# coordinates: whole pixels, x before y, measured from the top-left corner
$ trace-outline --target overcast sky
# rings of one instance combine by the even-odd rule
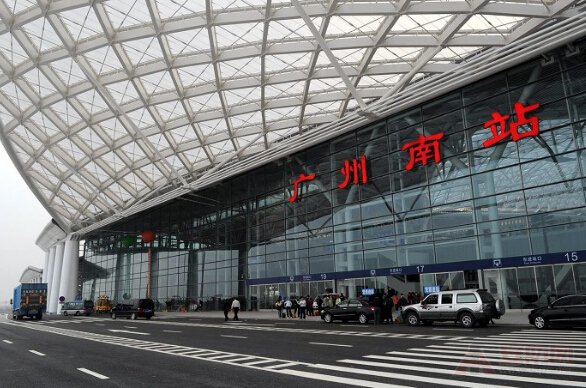
[[[0,229],[0,306],[8,302],[12,296],[13,289],[17,284],[22,273],[29,264],[40,268],[44,266],[45,254],[35,243],[43,228],[52,219],[28,187],[16,169],[8,156],[4,148],[0,143],[0,212],[1,216]]]

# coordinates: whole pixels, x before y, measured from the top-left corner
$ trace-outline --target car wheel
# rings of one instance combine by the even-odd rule
[[[368,318],[366,314],[363,313],[359,315],[359,322],[362,324],[364,324],[368,323]]]
[[[327,323],[332,323],[333,319],[333,317],[330,313],[326,313],[325,315],[324,313],[324,321]]]
[[[474,316],[471,314],[467,312],[465,312],[461,314],[460,318],[460,322],[464,328],[470,328],[474,326],[475,322]]]
[[[132,313],[130,318],[133,320],[136,320],[137,318],[137,317],[136,313]]]
[[[116,314],[115,313],[111,313],[111,317],[112,319],[116,319]]]
[[[68,316],[68,315],[67,311],[64,311],[63,314],[64,316]]]
[[[410,326],[416,326],[418,325],[420,320],[416,312],[410,312],[408,313],[407,314],[406,319]]]
[[[547,323],[545,319],[542,315],[537,315],[539,316],[536,316],[533,323],[536,328],[539,329],[546,329],[547,327]]]
[[[80,316],[80,312],[78,311],[76,311],[75,316]]]

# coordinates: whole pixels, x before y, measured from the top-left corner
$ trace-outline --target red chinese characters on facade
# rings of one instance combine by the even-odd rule
[[[431,158],[437,165],[441,160],[440,147],[439,141],[444,137],[444,133],[441,132],[430,136],[420,135],[418,140],[405,144],[402,148],[402,150],[409,150],[410,156],[410,160],[406,168],[408,170],[412,170],[417,162],[421,162],[422,165],[426,165]]]
[[[351,181],[355,184],[359,184],[360,183],[365,184],[368,182],[367,171],[366,158],[363,154],[359,161],[355,159],[351,161],[346,160],[343,167],[342,167],[341,171],[344,176],[344,181],[337,188],[343,189],[347,188]]]
[[[357,184],[364,184],[368,183],[368,176],[366,156],[362,155],[359,159],[349,160],[344,161],[344,164],[341,171],[344,176],[344,181],[337,188],[343,189],[347,188],[350,183]],[[298,178],[294,180],[293,194],[289,197],[289,202],[293,203],[299,200],[301,183],[310,181],[316,178],[317,175],[315,173],[307,175],[301,173]]]
[[[539,120],[537,116],[533,116],[529,118],[526,117],[526,114],[539,108],[541,104],[537,103],[526,106],[518,102],[514,104],[517,122],[512,122],[507,129],[507,125],[510,115],[503,115],[498,112],[492,113],[492,120],[487,121],[484,125],[484,128],[490,128],[493,137],[483,142],[483,146],[487,148],[492,146],[510,137],[516,142],[522,138],[536,136],[539,134]],[[529,124],[530,130],[523,132],[519,132],[519,127],[524,126]]]
[[[299,195],[299,188],[301,183],[309,181],[314,180],[316,176],[315,172],[314,174],[305,175],[304,173],[300,174],[298,179],[294,180],[294,189],[293,194],[289,199],[289,203],[293,203],[298,199]]]

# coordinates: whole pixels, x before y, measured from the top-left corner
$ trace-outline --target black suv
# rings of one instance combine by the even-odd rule
[[[124,317],[132,319],[143,318],[150,319],[154,314],[154,303],[152,299],[139,299],[137,300],[129,301],[129,303],[120,303],[115,306],[111,311],[111,318],[115,319],[118,317]]]

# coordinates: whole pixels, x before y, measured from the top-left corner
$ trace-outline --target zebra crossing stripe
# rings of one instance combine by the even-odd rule
[[[468,349],[474,349],[482,351],[495,352],[499,351],[508,354],[518,353],[525,354],[537,354],[558,355],[567,356],[568,352],[571,351],[572,355],[586,355],[586,352],[578,352],[568,347],[557,350],[552,350],[551,348],[542,346],[536,347],[528,346],[522,347],[510,345],[499,345],[495,346],[487,344],[478,344],[473,346],[467,346]],[[463,349],[462,345],[457,347],[458,343],[449,343],[446,345],[431,345],[426,348],[451,349]]]
[[[580,372],[554,369],[528,368],[517,366],[489,365],[485,362],[478,363],[473,362],[469,362],[467,356],[459,362],[446,361],[428,360],[420,358],[407,358],[403,357],[381,356],[372,355],[363,357],[385,361],[393,361],[405,363],[426,364],[450,366],[454,366],[457,368],[477,368],[479,367],[492,370],[497,370],[510,372],[533,373],[537,373],[541,374],[546,373],[553,375],[566,376],[586,377],[586,372]],[[413,367],[401,365],[397,368],[405,369]],[[394,368],[397,364],[391,364]],[[381,364],[385,366],[389,364]],[[554,382],[558,380],[550,380]]]
[[[480,344],[476,341],[471,340],[469,341],[465,340],[465,341],[452,342],[448,342],[448,344],[461,344],[474,347],[511,347],[518,348],[524,346],[528,348],[544,349],[553,350],[568,351],[569,348],[582,348],[586,345],[578,344],[568,344],[568,346],[558,346],[545,343],[520,342],[512,341],[499,342],[491,340],[491,344]],[[578,349],[582,351],[586,351],[586,349]],[[483,341],[487,341],[484,338]]]
[[[484,388],[488,387],[486,383],[477,383],[457,380],[453,378],[457,371],[449,370],[441,370],[445,373],[453,376],[448,379],[421,376],[403,372],[399,373],[373,370],[334,365],[320,364],[315,364],[310,367],[342,372],[373,376],[390,378],[396,380],[403,380],[414,381],[438,385],[445,385],[455,387]],[[386,368],[393,368],[394,365],[370,362],[362,360],[338,360],[338,362],[354,363],[359,365],[376,364],[376,366],[382,366]],[[424,372],[434,372],[437,370],[430,368],[415,368],[409,367],[410,372],[419,369],[424,369]],[[475,374],[479,376],[474,376],[469,372],[464,375],[474,377],[485,377],[480,372]],[[506,388],[517,388],[512,386],[498,385],[492,385],[493,387]],[[501,380],[506,380],[508,377],[502,377]]]
[[[396,363],[390,364],[387,362],[374,362],[362,360],[358,360],[344,359],[337,362],[356,364],[364,366],[372,366],[382,368],[404,369],[410,372],[416,371],[428,373],[443,374],[454,376],[458,376],[475,377],[484,379],[499,380],[507,380],[540,384],[547,384],[553,386],[558,385],[574,387],[582,387],[586,386],[582,380],[578,381],[565,380],[528,377],[511,375],[498,375],[494,373],[474,372],[467,370],[458,370],[435,368],[422,367],[414,365],[403,365]],[[459,381],[451,380],[444,380],[443,384],[455,386],[474,387],[486,387],[487,383],[471,385],[461,385]],[[415,380],[421,376],[408,376],[403,373],[399,374],[393,373],[398,378]],[[475,368],[493,369],[493,367],[485,364],[474,364]],[[386,373],[364,369],[365,374],[380,375]],[[463,363],[453,363],[461,368],[468,367]],[[404,360],[399,358],[400,362],[404,362]],[[414,362],[420,363],[421,359]],[[433,379],[435,384],[440,384]],[[356,373],[356,369],[351,370]]]
[[[507,338],[489,337],[491,342],[500,343],[523,344],[543,344],[548,346],[552,343],[552,339],[536,340],[531,339],[513,338]],[[586,343],[580,343],[576,344],[575,341],[560,341],[556,339],[555,343],[559,345],[570,345],[574,347],[581,347],[586,348]],[[484,337],[476,337],[464,342],[472,342],[485,341],[488,339]]]
[[[584,341],[584,335],[579,335],[569,336],[565,335],[563,336],[559,335],[555,336],[551,336],[538,334],[520,333],[522,334],[504,333],[499,335],[503,337],[520,338],[541,339],[550,340],[554,339],[556,340],[577,341],[575,340]]]
[[[516,357],[513,359],[496,354],[491,355],[481,352],[480,353],[476,352],[472,353],[468,351],[460,352],[452,352],[454,353],[463,354],[464,357],[447,354],[451,352],[445,351],[440,354],[428,354],[434,350],[426,349],[408,349],[414,351],[419,351],[427,353],[422,356],[422,353],[415,353],[404,351],[397,351],[389,352],[386,354],[402,356],[403,355],[413,357],[420,357],[433,358],[450,359],[472,361],[484,361],[508,364],[520,365],[521,363],[524,365],[538,365],[554,367],[568,367],[567,359],[564,363],[542,361],[538,361],[521,357]],[[586,369],[586,364],[582,365],[577,364],[572,366],[573,368],[580,369]],[[374,356],[366,356],[364,357],[375,358]],[[580,361],[574,359],[572,361]],[[437,349],[436,352],[440,352]]]
[[[327,375],[292,369],[279,369],[274,372],[285,374],[290,376],[303,377],[311,379],[337,383],[362,387],[377,388],[413,388],[406,386],[398,385],[394,383],[390,384],[351,378]]]
[[[465,349],[455,346],[449,346],[433,345],[422,349],[413,348],[408,350],[419,350],[419,351],[454,354],[470,354],[471,352],[483,354],[484,356],[491,357],[497,357],[503,359],[529,360],[542,361],[547,360],[568,361],[569,354],[570,352],[555,352],[555,354],[546,350],[542,352],[537,352],[533,350],[523,349],[469,349]],[[576,357],[575,353],[571,352],[571,359],[574,361],[586,361],[586,358],[582,357]]]

